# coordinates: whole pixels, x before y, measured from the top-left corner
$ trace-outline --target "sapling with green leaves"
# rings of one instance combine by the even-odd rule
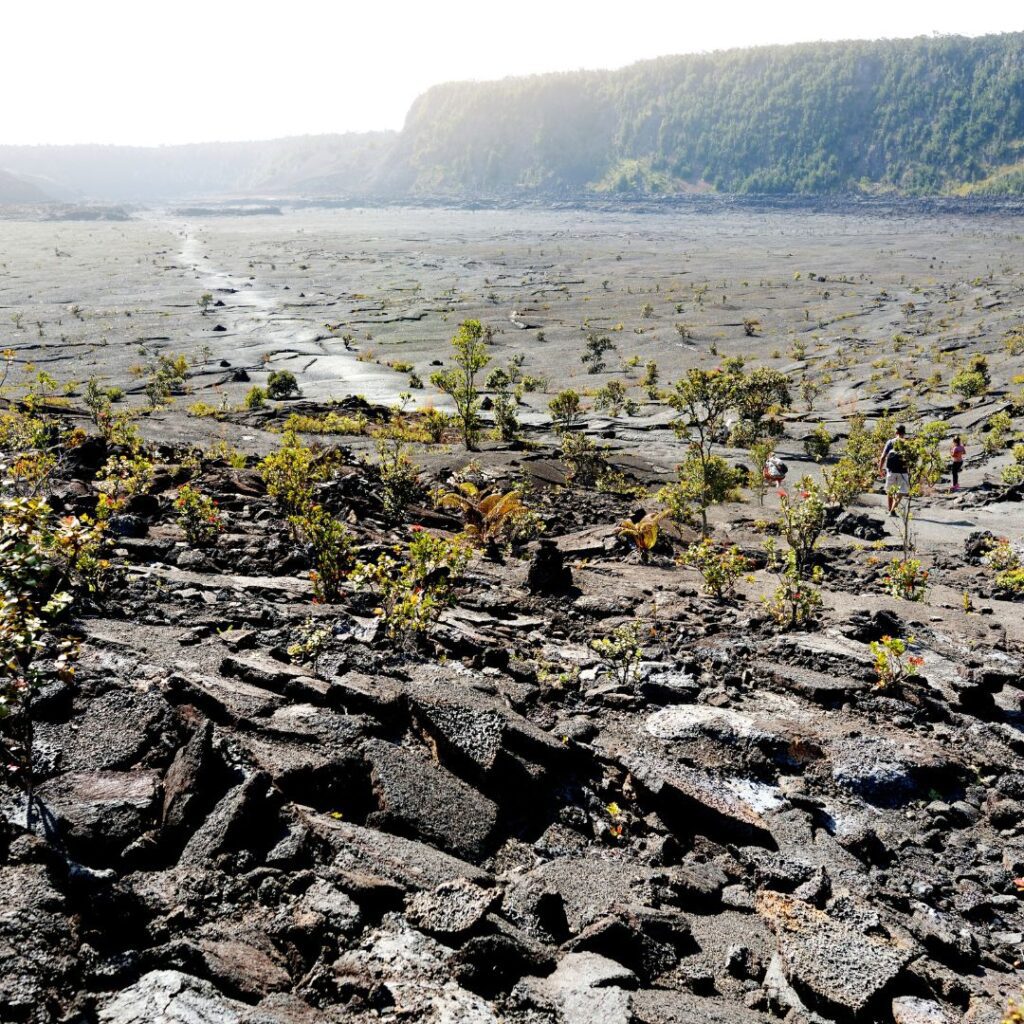
[[[504,368],[499,367],[492,370],[486,378],[485,385],[492,394],[492,411],[496,430],[500,439],[507,442],[515,439],[520,427],[517,414],[517,385],[512,373]]]
[[[469,450],[476,450],[480,429],[479,412],[481,400],[476,383],[477,374],[491,361],[482,339],[484,331],[479,320],[466,320],[461,325],[451,341],[454,352],[453,366],[433,373],[430,379],[433,385],[451,397],[456,407],[456,417],[465,447]]]
[[[708,534],[708,507],[725,499],[735,488],[735,473],[727,477],[719,463],[723,460],[713,455],[712,448],[724,425],[726,414],[738,403],[743,375],[726,371],[694,368],[674,384],[667,400],[679,414],[673,425],[678,434],[689,442],[689,450],[686,458],[679,468],[680,480],[700,519],[702,534]]]

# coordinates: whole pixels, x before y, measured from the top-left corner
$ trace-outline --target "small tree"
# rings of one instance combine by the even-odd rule
[[[743,374],[741,365],[732,374],[736,380],[736,409],[739,415],[739,422],[732,430],[731,439],[734,444],[746,446],[767,437],[780,435],[783,425],[777,415],[791,406],[791,398],[786,375],[776,370],[768,368],[758,368],[747,374]]]
[[[517,400],[513,378],[509,371],[501,368],[494,368],[486,379],[486,388],[492,392],[492,404],[495,426],[502,441],[512,441],[518,432],[520,426],[517,415]],[[518,368],[514,368],[517,375]]]
[[[202,313],[205,317],[209,307],[213,301],[213,295],[209,292],[205,292],[200,297],[197,304],[200,306]]]
[[[581,359],[590,374],[596,374],[601,372],[606,368],[605,355],[616,348],[614,344],[608,336],[600,336],[592,332],[587,336],[586,350]]]
[[[679,478],[677,482],[666,485],[659,490],[656,497],[666,505],[671,517],[681,525],[693,526],[700,522],[702,533],[707,534],[707,510],[710,506],[739,498],[738,487],[742,481],[735,470],[721,456],[713,455],[702,461],[692,449],[686,459],[676,467]]]
[[[656,361],[652,359],[645,362],[645,373],[639,385],[646,390],[649,398],[656,400],[658,396],[658,392],[657,388],[660,377],[659,367]]]
[[[549,410],[551,414],[555,432],[560,435],[578,430],[583,420],[581,403],[579,394],[574,389],[567,389],[558,393],[549,403]]]
[[[433,373],[430,378],[433,385],[450,396],[456,406],[456,415],[466,450],[475,450],[479,433],[479,415],[480,397],[475,383],[477,374],[491,360],[482,341],[483,328],[479,320],[466,320],[460,326],[451,343],[455,352],[454,367]]]
[[[772,595],[763,599],[766,610],[779,627],[789,630],[815,625],[823,603],[819,589],[803,578],[796,564],[796,554],[791,548],[784,557],[780,556],[774,541],[770,538],[765,545],[768,569],[777,577],[777,586]],[[814,584],[820,583],[823,575],[820,567],[815,567],[810,578]]]
[[[845,507],[861,493],[871,488],[876,478],[876,466],[879,447],[892,435],[895,425],[893,417],[883,417],[872,431],[867,430],[864,415],[856,414],[851,419],[846,443],[843,452],[832,469],[825,468],[822,472],[825,488],[825,498],[832,504]]]
[[[109,417],[111,409],[111,401],[107,393],[100,383],[97,377],[91,376],[86,383],[84,395],[84,403],[95,425],[100,426],[101,422]]]
[[[287,370],[271,371],[268,378],[266,393],[269,398],[276,400],[288,399],[298,395],[300,390],[294,374]]]
[[[693,496],[700,514],[702,532],[706,535],[708,531],[707,508],[718,499],[723,490],[715,485],[721,481],[722,473],[713,461],[712,448],[716,438],[722,430],[727,412],[738,403],[742,375],[716,370],[711,371],[696,368],[690,370],[685,377],[675,383],[673,392],[669,396],[669,402],[680,414],[674,425],[678,434],[691,442],[689,454],[680,471],[681,480],[690,482]],[[733,474],[730,478],[731,487],[735,488],[735,478]]]
[[[897,446],[903,455],[908,468],[908,492],[898,507],[901,530],[902,558],[904,563],[908,562],[913,546],[910,525],[913,517],[912,512],[913,502],[925,494],[941,479],[945,466],[945,460],[941,452],[941,445],[948,430],[944,423],[936,421],[925,425],[913,436],[897,442]]]
[[[758,441],[751,446],[749,453],[754,466],[751,471],[749,485],[757,493],[759,505],[763,506],[768,483],[765,477],[765,473],[768,461],[775,449],[770,441]]]

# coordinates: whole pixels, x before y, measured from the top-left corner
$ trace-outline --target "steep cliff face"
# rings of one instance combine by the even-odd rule
[[[414,188],[484,190],[536,186],[661,191],[711,186],[726,192],[818,192],[877,187],[928,194],[994,177],[1009,190],[1021,187],[1019,174],[1008,173],[1024,155],[1024,33],[968,39],[957,37],[806,44],[661,58],[612,72],[583,72],[490,82],[439,85],[413,104],[399,143],[406,186]]]

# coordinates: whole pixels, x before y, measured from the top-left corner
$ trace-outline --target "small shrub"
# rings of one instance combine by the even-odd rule
[[[653,400],[657,400],[657,383],[660,377],[656,362],[652,359],[648,359],[644,364],[643,377],[640,382],[640,386],[647,392],[647,397]]]
[[[989,454],[994,454],[1002,451],[1007,445],[1009,433],[1013,427],[1012,419],[1007,412],[1003,411],[995,414],[989,418],[986,424],[986,431],[982,443],[983,450]]]
[[[605,447],[597,445],[591,437],[578,433],[565,433],[562,437],[560,460],[568,467],[570,480],[575,484],[591,486],[606,466]]]
[[[267,393],[265,389],[255,384],[247,391],[244,402],[247,409],[254,411],[262,409],[266,406]]]
[[[642,639],[650,630],[642,621],[637,620],[618,626],[608,637],[592,640],[591,647],[601,657],[604,669],[610,675],[622,686],[630,686],[634,681],[644,654]]]
[[[1024,327],[1016,327],[1005,335],[1003,341],[1003,345],[1009,355],[1015,357],[1024,354]]]
[[[103,527],[84,518],[58,516],[41,498],[5,497],[0,500],[0,710],[0,734],[3,750],[0,772],[22,787],[28,797],[29,825],[34,805],[34,726],[31,703],[40,686],[58,679],[71,682],[77,646],[65,633],[65,620],[80,602],[102,591],[109,567],[102,555]]]
[[[332,467],[330,456],[301,444],[294,432],[286,431],[279,449],[263,458],[259,465],[259,471],[269,494],[289,516],[300,514],[311,504],[314,484],[329,477]]]
[[[896,688],[903,682],[917,675],[917,669],[924,664],[924,659],[917,656],[907,656],[908,649],[915,642],[913,636],[905,639],[883,636],[880,641],[872,641],[869,646],[874,659],[874,668],[876,675],[876,690],[891,690]]]
[[[626,385],[620,380],[610,380],[595,393],[595,407],[600,410],[607,411],[610,416],[617,417],[625,410],[630,416],[636,413],[636,403],[629,399]]]
[[[432,407],[425,410],[420,417],[420,421],[431,442],[437,444],[443,441],[447,431],[454,426],[451,416],[441,410]]]
[[[310,575],[317,603],[335,603],[340,596],[342,584],[353,567],[355,560],[355,545],[351,535],[344,525],[321,506],[315,504],[302,514],[290,517],[290,522],[297,533],[307,544],[314,567]]]
[[[331,411],[323,415],[311,415],[292,413],[285,419],[284,430],[288,432],[311,434],[358,436],[366,433],[367,419],[363,414],[350,416]]]
[[[365,588],[375,595],[379,603],[375,612],[384,622],[387,635],[392,638],[409,639],[425,632],[443,608],[451,603],[454,588],[469,561],[470,551],[465,545],[434,536],[424,531],[417,531],[413,539],[405,548],[395,547],[392,554],[382,553],[375,562],[358,564],[349,577],[356,588]]]
[[[268,397],[275,400],[285,400],[296,396],[301,392],[293,372],[287,370],[271,371],[268,377],[266,392]]]
[[[295,662],[310,666],[314,674],[317,672],[318,663],[332,635],[330,624],[308,617],[296,630],[297,640],[287,647],[288,656]]]
[[[100,482],[96,518],[105,519],[119,511],[130,498],[147,492],[152,483],[155,471],[154,464],[143,448],[142,442],[133,425],[124,421],[114,434],[122,444],[123,450],[110,456],[97,475]]]
[[[1003,468],[1001,472],[1001,479],[1003,483],[1012,486],[1024,483],[1024,463],[1016,462]]]
[[[805,575],[812,564],[816,547],[825,525],[825,505],[818,486],[806,476],[799,484],[801,489],[797,500],[792,500],[787,492],[780,490],[779,532],[786,540],[794,556],[796,570],[801,576]]]
[[[187,415],[194,418],[217,418],[220,414],[220,410],[215,406],[203,401],[197,401],[189,406],[187,410]]]
[[[764,599],[766,610],[777,625],[784,629],[795,629],[815,624],[822,605],[820,591],[810,583],[819,584],[823,575],[820,567],[815,567],[811,574],[811,582],[805,580],[797,564],[795,550],[789,550],[784,558],[780,556],[773,540],[769,539],[764,546],[768,557],[768,567],[776,576],[778,584],[771,597]]]
[[[155,364],[149,367],[149,375],[144,390],[152,409],[167,403],[172,395],[179,394],[185,390],[189,367],[186,355],[180,354],[176,356],[160,355]]]
[[[927,592],[929,572],[923,569],[919,559],[905,558],[891,561],[883,580],[883,585],[885,592],[896,598],[916,602],[923,601]]]
[[[400,426],[391,425],[382,429],[377,434],[374,443],[381,486],[381,498],[384,516],[389,523],[397,523],[402,519],[410,504],[422,496],[418,468],[409,454],[409,447]]]
[[[574,389],[565,389],[550,400],[549,407],[555,432],[561,435],[571,432],[577,431],[583,420],[581,403],[579,394]]]
[[[816,462],[821,463],[827,459],[831,450],[832,436],[820,421],[815,427],[805,438],[803,444],[806,454]]]
[[[194,547],[206,546],[213,542],[224,527],[223,519],[215,500],[203,494],[189,483],[180,488],[174,504],[177,514],[177,520],[189,544]]]
[[[680,563],[695,567],[703,579],[705,591],[719,601],[729,600],[734,594],[738,580],[751,569],[750,562],[740,551],[737,546],[728,547],[717,545],[707,538],[687,548],[681,557]]]
[[[1020,555],[1007,538],[1001,538],[985,557],[986,564],[995,574],[994,583],[997,590],[1014,597],[1024,595],[1024,565]]]
[[[633,499],[637,501],[645,501],[651,497],[647,488],[642,484],[630,478],[623,472],[606,468],[598,476],[595,484],[597,492],[612,494]]]

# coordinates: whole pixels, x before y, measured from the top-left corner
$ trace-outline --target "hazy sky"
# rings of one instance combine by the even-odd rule
[[[768,43],[958,32],[971,35],[1024,29],[1024,3],[999,0],[982,3],[906,0],[721,0],[717,3],[581,0],[376,0],[289,0],[275,3],[264,0],[1,0],[5,51],[0,66],[0,143],[91,142],[153,144],[220,139],[258,139],[299,134],[400,127],[411,101],[430,84],[453,79],[486,79],[545,71],[613,67],[656,56]]]

